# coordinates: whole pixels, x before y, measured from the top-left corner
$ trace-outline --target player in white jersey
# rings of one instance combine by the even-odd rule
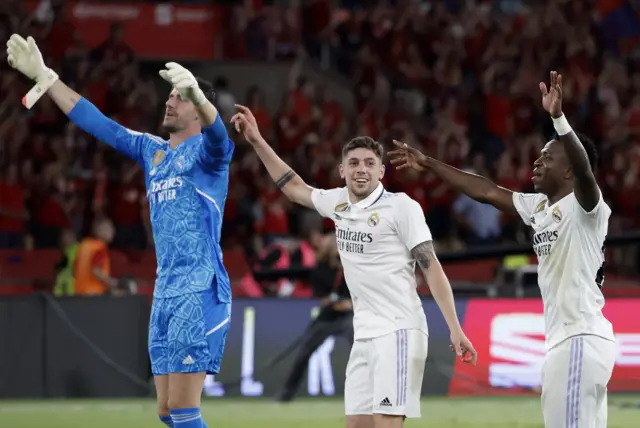
[[[612,373],[616,355],[616,346],[612,325],[602,314],[604,299],[601,289],[603,284],[604,242],[611,210],[604,201],[594,175],[597,157],[595,147],[589,139],[573,132],[562,112],[562,77],[556,72],[551,72],[549,90],[544,83],[540,83],[543,107],[552,117],[556,134],[544,147],[539,158],[535,161],[532,179],[536,193],[526,194],[509,191],[480,176],[464,172],[430,158],[403,143],[396,142],[400,149],[390,153],[398,169],[411,167],[420,171],[430,169],[442,179],[478,201],[491,204],[504,211],[520,214],[525,224],[533,227],[533,246],[538,258],[538,280],[544,305],[547,352],[542,371],[542,406],[546,428],[605,428],[607,419],[607,385]]]
[[[401,428],[406,417],[420,417],[420,396],[428,343],[427,324],[421,301],[416,291],[415,262],[419,264],[450,329],[453,348],[463,361],[475,364],[477,357],[472,345],[461,330],[450,285],[434,253],[431,235],[419,204],[403,193],[388,193],[379,182],[384,174],[382,145],[368,137],[358,137],[344,146],[339,171],[347,187],[328,190],[312,189],[274,152],[261,136],[252,113],[246,107],[238,106],[239,112],[231,121],[253,147],[273,179],[291,201],[316,210],[323,216],[332,219],[336,226],[336,237],[346,282],[352,297],[354,313],[354,342],[346,371],[345,392],[346,427],[351,428]]]

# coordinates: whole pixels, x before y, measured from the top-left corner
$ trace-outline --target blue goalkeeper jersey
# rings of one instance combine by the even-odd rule
[[[229,184],[229,165],[235,148],[219,116],[212,126],[204,127],[201,134],[189,138],[172,150],[167,141],[159,137],[130,130],[103,115],[93,104],[82,98],[69,114],[69,118],[82,129],[138,162],[144,171],[157,259],[157,276],[154,293],[155,298],[166,298],[213,289],[219,301],[224,303],[232,301],[229,277],[224,266],[220,243],[223,212]]]

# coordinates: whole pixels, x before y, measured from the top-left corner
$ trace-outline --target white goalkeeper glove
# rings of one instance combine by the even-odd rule
[[[36,82],[36,85],[23,97],[22,102],[25,107],[29,109],[34,105],[59,78],[57,74],[46,66],[41,53],[37,46],[33,37],[29,36],[26,40],[18,34],[13,34],[7,42],[7,60],[10,66]]]
[[[200,89],[196,79],[192,73],[182,66],[174,62],[165,63],[166,69],[160,70],[159,75],[165,80],[171,84],[173,88],[177,89],[180,95],[183,100],[191,100],[195,106],[200,106],[206,103],[207,99],[203,91]]]

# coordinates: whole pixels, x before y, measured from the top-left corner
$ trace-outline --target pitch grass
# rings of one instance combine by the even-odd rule
[[[38,401],[0,400],[0,426],[16,428],[158,428],[162,426],[155,416],[155,403],[148,399],[109,400],[101,399],[87,400],[44,400]],[[210,400],[203,402],[203,414],[210,428],[344,428],[343,403],[338,399],[303,399],[284,405],[264,400],[247,399],[243,400],[232,399]],[[424,400],[422,407],[423,419],[406,421],[405,427],[454,428],[543,428],[538,398],[508,398],[433,398]],[[608,428],[627,428],[640,427],[640,395],[624,395],[610,397],[609,420]]]

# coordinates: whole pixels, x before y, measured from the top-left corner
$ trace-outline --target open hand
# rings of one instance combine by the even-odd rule
[[[33,37],[29,36],[26,40],[21,36],[13,33],[7,43],[7,60],[10,66],[31,79],[37,81],[47,74],[48,69],[45,65],[42,55]]]
[[[550,114],[552,118],[558,118],[562,116],[562,98],[563,94],[562,89],[562,75],[555,71],[550,71],[550,81],[548,90],[545,82],[540,82],[539,86],[542,96],[542,104],[544,109]]]
[[[392,165],[396,165],[396,169],[399,170],[408,168],[412,168],[418,171],[425,171],[427,168],[426,164],[427,156],[422,153],[418,150],[405,143],[395,140],[393,140],[394,145],[398,147],[398,149],[388,152],[388,156],[391,158],[390,162]]]
[[[234,126],[236,131],[244,136],[244,137],[251,145],[260,143],[263,139],[260,133],[255,117],[249,108],[242,105],[236,104],[235,107],[240,111],[231,118],[231,122]]]
[[[166,68],[159,71],[160,76],[165,80],[171,84],[173,88],[177,89],[182,99],[192,101],[197,106],[203,105],[207,100],[203,92],[199,87],[198,83],[194,75],[190,71],[179,64],[174,62],[165,63]]]

